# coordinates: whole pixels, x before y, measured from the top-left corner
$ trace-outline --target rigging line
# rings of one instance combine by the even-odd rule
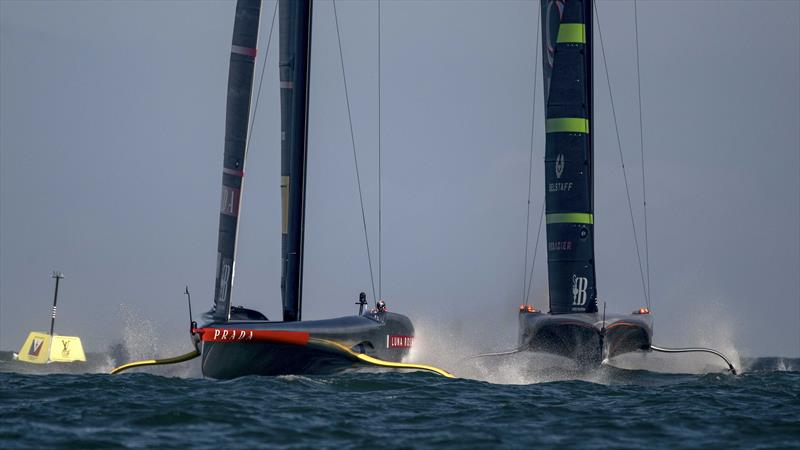
[[[597,27],[603,59],[603,64],[606,77],[611,104],[612,113],[618,145],[620,161],[626,190],[627,200],[633,232],[637,257],[639,265],[642,286],[646,301],[649,305],[649,297],[645,282],[642,260],[632,207],[631,199],[628,180],[625,168],[618,123],[614,105],[613,97],[608,69],[597,5],[596,1],[594,4],[595,20]]]
[[[381,0],[377,0],[378,18],[378,71],[378,135],[378,298],[382,299],[382,209],[382,184],[381,175],[382,171],[381,158]]]
[[[351,140],[356,175],[361,211],[367,254],[372,292],[374,302],[377,303],[374,277],[368,236],[363,197],[355,143],[350,104],[343,58],[337,10],[336,5],[336,0],[333,0],[333,6],[339,52],[346,102]]]
[[[528,283],[528,288],[526,294],[526,300],[525,304],[527,305],[531,290],[534,271],[537,258],[539,244],[541,232],[545,209],[545,202],[543,201],[541,206],[540,213],[539,223],[536,242],[535,245],[533,259],[530,273],[530,277]]]
[[[529,284],[527,279],[528,273],[527,267],[528,261],[529,233],[530,221],[531,194],[534,147],[534,141],[536,101],[537,97],[536,92],[536,86],[538,82],[538,73],[537,69],[539,54],[539,45],[540,33],[539,31],[541,14],[537,14],[535,54],[533,63],[534,79],[532,92],[533,92],[530,144],[529,170],[528,191],[526,221],[526,230],[524,258],[523,283],[523,302],[527,307],[528,301],[528,291],[525,286]],[[531,277],[534,275],[531,270]]]
[[[269,32],[268,39],[263,60],[258,88],[254,104],[253,112],[251,118],[250,128],[248,130],[248,135],[245,150],[245,156],[249,148],[252,137],[252,132],[257,112],[266,66],[274,25],[275,18],[277,14],[278,1],[276,0]]]
[[[634,0],[634,14],[635,30],[636,52],[637,88],[638,98],[640,134],[641,167],[642,179],[644,225],[645,262],[646,268],[647,294],[646,299],[648,309],[651,309],[651,284],[649,258],[649,247],[648,230],[647,209],[646,192],[645,171],[643,114],[642,107],[640,67],[639,46],[638,19],[637,0]]]

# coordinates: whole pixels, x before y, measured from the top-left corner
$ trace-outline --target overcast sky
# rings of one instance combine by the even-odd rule
[[[52,296],[51,269],[64,271],[56,329],[58,333],[81,336],[88,350],[104,350],[131,331],[186,346],[184,284],[192,290],[196,316],[212,306],[227,80],[234,1],[0,1],[0,6],[0,350],[17,350],[29,330],[47,330]],[[666,346],[701,344],[735,348],[740,354],[800,356],[800,1],[640,1],[638,7],[651,279],[656,343]],[[526,208],[533,94],[537,95],[534,143],[532,241],[544,192],[542,161],[544,143],[541,77],[533,86],[538,1],[383,1],[382,10],[383,293],[391,310],[408,314],[422,334],[441,323],[452,346],[514,347],[517,332],[516,309],[522,298]],[[313,34],[304,319],[352,314],[357,294],[370,286],[331,2],[316,1]],[[280,130],[276,32],[269,54],[248,163],[233,302],[257,308],[272,318],[280,318]],[[595,44],[596,249],[598,294],[612,312],[629,312],[644,303],[600,46]],[[377,3],[341,0],[337,6],[372,248],[377,260]],[[600,1],[598,10],[638,230],[644,240],[633,2]],[[546,255],[539,249],[532,302],[546,306]],[[266,44],[274,3],[266,0],[262,12],[261,55]]]

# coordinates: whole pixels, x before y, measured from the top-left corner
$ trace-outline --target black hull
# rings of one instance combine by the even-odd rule
[[[205,327],[223,329],[299,332],[308,333],[309,339],[305,345],[276,342],[204,342],[202,350],[202,371],[204,376],[217,379],[228,379],[250,375],[320,375],[331,374],[354,368],[362,364],[354,354],[364,354],[384,361],[399,362],[408,354],[409,346],[390,347],[389,336],[411,337],[414,333],[413,326],[407,316],[391,313],[384,313],[376,316],[351,316],[332,319],[294,322],[246,321],[232,321],[224,323],[208,323]]]
[[[630,352],[650,349],[652,337],[652,323],[649,315],[641,315],[637,314],[607,317],[604,322],[601,315],[591,313],[583,314],[562,314],[554,315],[539,313],[520,312],[520,350],[554,354],[574,360],[581,366],[586,367],[598,366],[605,360]]]

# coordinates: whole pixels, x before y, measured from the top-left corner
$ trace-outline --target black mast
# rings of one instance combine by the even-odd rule
[[[283,270],[281,283],[283,302],[283,321],[301,321],[305,201],[305,183],[307,144],[308,88],[312,23],[312,0],[280,0],[280,68],[282,143],[281,181],[283,222],[282,251]]]
[[[246,146],[249,129],[250,106],[253,83],[261,4],[261,0],[237,0],[230,60],[227,96],[226,121],[219,230],[214,304],[213,315],[215,320],[228,321],[230,313],[230,300],[235,268],[236,244],[246,152]]]
[[[597,312],[593,235],[593,163],[592,112],[593,108],[592,43],[592,0],[542,0],[543,63],[546,116],[546,144],[545,165],[549,293],[551,314]]]

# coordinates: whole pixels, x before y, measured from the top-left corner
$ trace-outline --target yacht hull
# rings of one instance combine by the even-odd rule
[[[605,360],[630,352],[650,349],[652,337],[652,323],[649,315],[639,314],[609,316],[604,319],[596,313],[564,314],[552,315],[539,312],[521,312],[519,317],[520,323],[520,333],[519,350],[526,351],[550,353],[574,360],[581,366],[588,367],[597,366]]]
[[[402,315],[388,312],[374,315],[340,317],[332,319],[292,322],[274,322],[262,320],[232,321],[221,323],[210,322],[203,327],[207,329],[264,332],[281,332],[276,334],[304,337],[295,343],[290,339],[277,339],[273,341],[204,341],[202,349],[202,371],[204,376],[217,379],[228,379],[251,375],[309,375],[332,374],[361,366],[356,354],[364,354],[384,361],[399,362],[408,354],[413,339],[414,329],[409,319]]]

